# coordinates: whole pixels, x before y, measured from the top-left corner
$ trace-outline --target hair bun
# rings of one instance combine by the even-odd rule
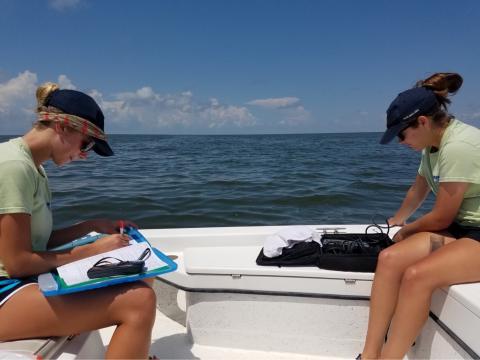
[[[418,87],[424,87],[433,90],[436,94],[446,98],[450,94],[454,94],[459,90],[463,83],[463,78],[459,74],[455,73],[435,73],[427,78],[416,83]]]
[[[50,95],[55,91],[60,89],[59,85],[55,83],[50,82],[46,82],[38,87],[36,91],[37,105],[37,112],[38,112],[42,111],[44,106],[46,106],[46,102]]]

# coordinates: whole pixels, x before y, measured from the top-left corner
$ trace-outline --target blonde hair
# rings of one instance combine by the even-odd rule
[[[46,82],[38,87],[36,91],[36,95],[37,103],[36,112],[39,113],[43,111],[56,112],[60,112],[59,110],[55,108],[49,107],[45,105],[46,101],[51,94],[55,91],[60,89],[59,85],[55,83],[50,82]]]
[[[47,111],[53,113],[63,113],[60,109],[50,106],[45,105],[50,95],[55,91],[60,89],[59,85],[51,82],[47,82],[42,84],[37,88],[36,93],[37,105],[35,110],[37,114]],[[41,122],[37,120],[33,123],[33,127],[38,129],[42,129],[47,128],[51,125],[51,122]]]

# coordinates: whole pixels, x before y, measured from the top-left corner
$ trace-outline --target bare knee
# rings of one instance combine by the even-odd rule
[[[376,272],[381,272],[385,274],[388,273],[392,274],[397,274],[401,273],[400,262],[401,254],[393,248],[388,248],[383,250],[379,253]]]
[[[402,278],[401,286],[405,289],[414,291],[415,290],[424,289],[433,291],[437,287],[435,279],[432,275],[428,268],[424,266],[415,264],[416,265],[409,266],[405,271]]]
[[[154,290],[147,285],[141,284],[127,291],[122,297],[122,304],[119,309],[122,320],[131,324],[142,326],[153,326],[155,318],[156,306],[156,296]]]

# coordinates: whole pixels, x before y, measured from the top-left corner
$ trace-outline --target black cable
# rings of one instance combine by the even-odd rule
[[[368,230],[371,228],[376,228],[381,231],[379,232],[383,234],[385,234],[384,233],[383,229],[387,229],[386,235],[387,235],[388,237],[391,226],[389,225],[388,218],[385,218],[385,220],[386,226],[379,225],[375,220],[375,216],[382,216],[378,214],[374,214],[374,215],[372,218],[372,225],[367,226],[367,227],[365,230],[365,234],[368,234]]]

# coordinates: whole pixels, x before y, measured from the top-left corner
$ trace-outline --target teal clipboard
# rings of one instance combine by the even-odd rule
[[[177,269],[177,264],[166,255],[157,249],[153,248],[145,237],[135,228],[127,227],[125,232],[134,240],[139,243],[146,242],[152,249],[156,256],[158,256],[166,265],[160,268],[143,273],[132,275],[111,277],[96,279],[79,284],[68,286],[58,275],[56,271],[54,271],[40,275],[38,279],[40,289],[45,296],[55,296],[96,289],[113,285],[137,281],[146,278],[152,277],[174,271]]]

